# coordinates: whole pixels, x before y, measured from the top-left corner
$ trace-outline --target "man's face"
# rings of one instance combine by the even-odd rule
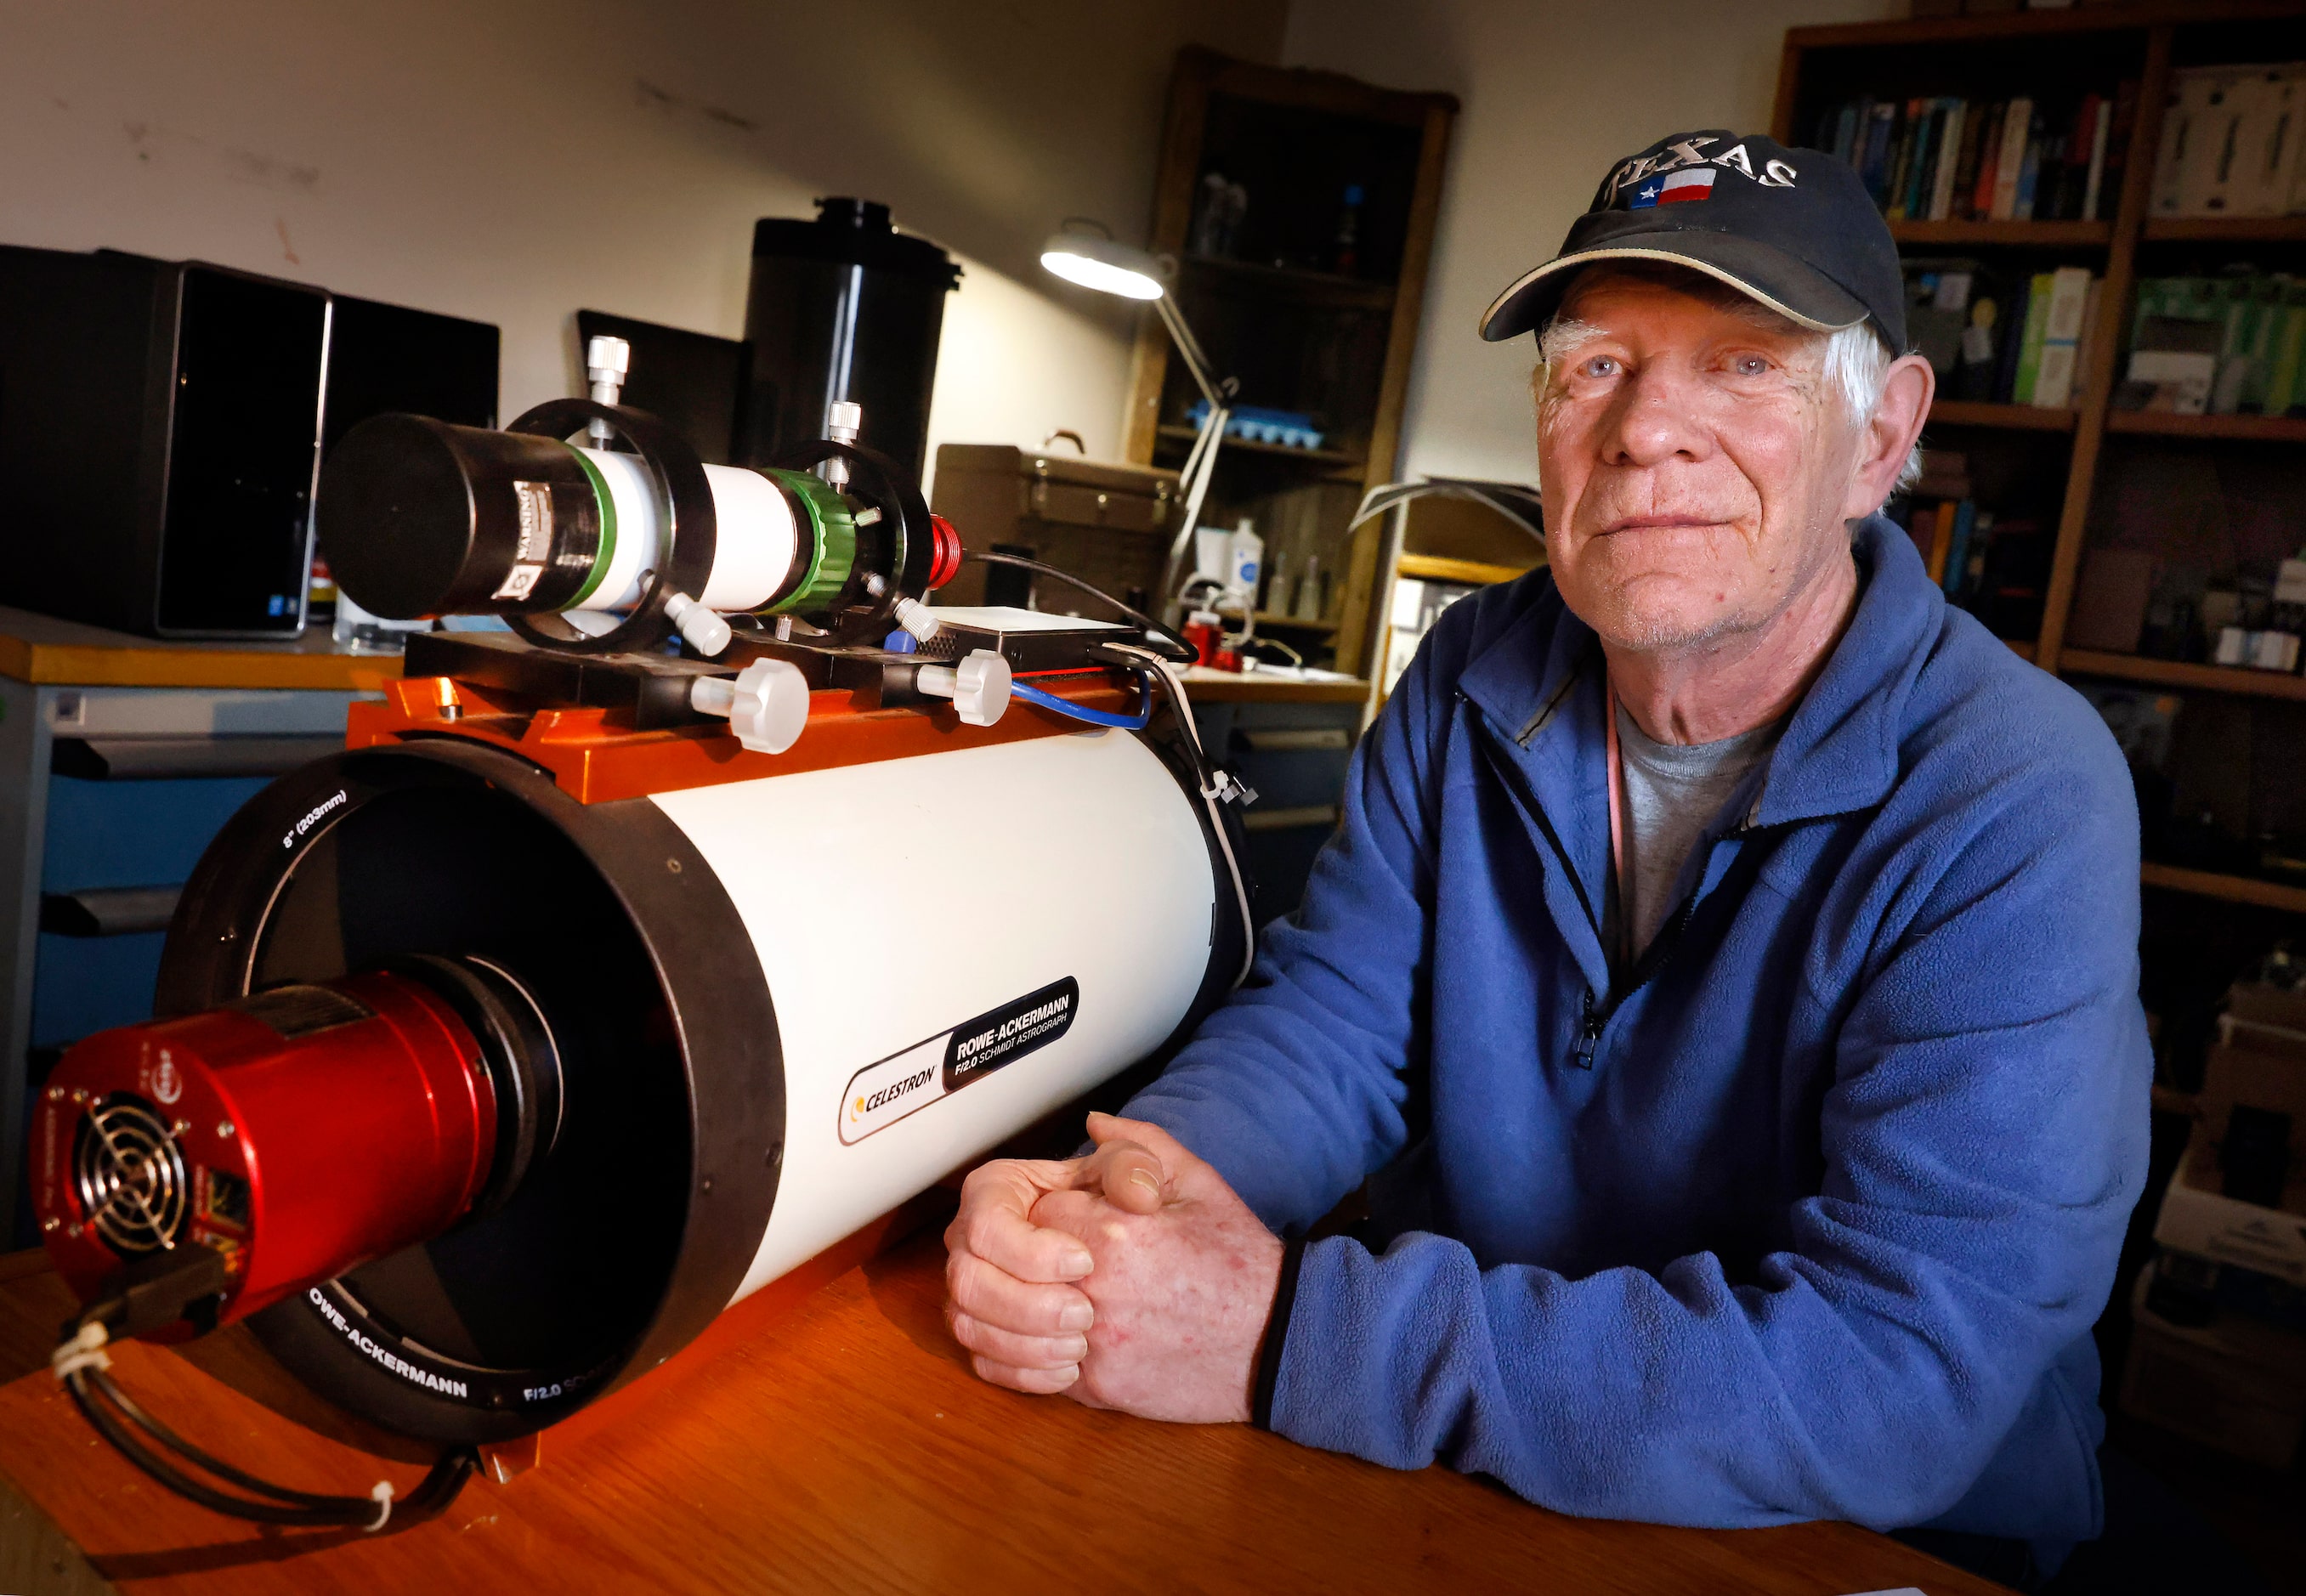
[[[1563,304],[1563,316],[1593,329],[1540,372],[1539,450],[1550,563],[1567,605],[1612,645],[1638,653],[1700,647],[1764,626],[1835,561],[1850,559],[1847,520],[1875,507],[1851,508],[1861,437],[1823,371],[1824,338],[1773,318],[1761,319],[1667,285],[1601,270],[1581,278]]]

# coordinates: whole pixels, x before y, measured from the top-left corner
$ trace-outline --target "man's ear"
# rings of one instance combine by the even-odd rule
[[[1935,375],[1925,357],[1909,354],[1892,363],[1887,371],[1882,400],[1861,438],[1859,453],[1842,513],[1844,521],[1855,521],[1878,511],[1895,489],[1897,479],[1917,443],[1928,415],[1934,391]]]

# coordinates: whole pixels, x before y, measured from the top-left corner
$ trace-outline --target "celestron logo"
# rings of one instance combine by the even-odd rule
[[[858,1071],[842,1095],[839,1132],[841,1142],[852,1145],[1066,1035],[1076,1012],[1080,996],[1077,980],[1067,977]]]
[[[853,1123],[865,1116],[928,1084],[936,1075],[936,1069],[932,1066],[908,1076],[893,1084],[875,1090],[868,1096],[861,1095],[855,1097],[850,1115]]]

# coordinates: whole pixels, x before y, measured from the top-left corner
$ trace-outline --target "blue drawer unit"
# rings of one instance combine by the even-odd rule
[[[209,841],[235,811],[267,783],[261,776],[98,781],[51,774],[40,883],[45,909],[58,898],[135,888],[172,888],[183,884]],[[158,929],[108,935],[64,935],[46,927],[65,916],[45,913],[36,953],[30,1043],[35,1050],[59,1047],[94,1031],[149,1018],[165,933]]]
[[[52,893],[184,882],[209,841],[230,816],[269,782],[265,776],[94,781],[52,773],[49,780],[47,827],[43,847],[42,891]]]

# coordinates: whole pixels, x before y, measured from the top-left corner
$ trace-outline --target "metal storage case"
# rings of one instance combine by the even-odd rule
[[[944,444],[938,448],[933,508],[955,525],[971,548],[1019,552],[1058,567],[1141,608],[1153,607],[1181,508],[1178,472],[1000,445]],[[935,596],[938,602],[964,605],[1017,601],[1026,573],[1015,573],[1019,584],[1004,586],[1007,570],[995,576],[987,595],[988,567],[973,563]],[[1035,608],[1109,619],[1093,601],[1055,583],[1032,585]]]

